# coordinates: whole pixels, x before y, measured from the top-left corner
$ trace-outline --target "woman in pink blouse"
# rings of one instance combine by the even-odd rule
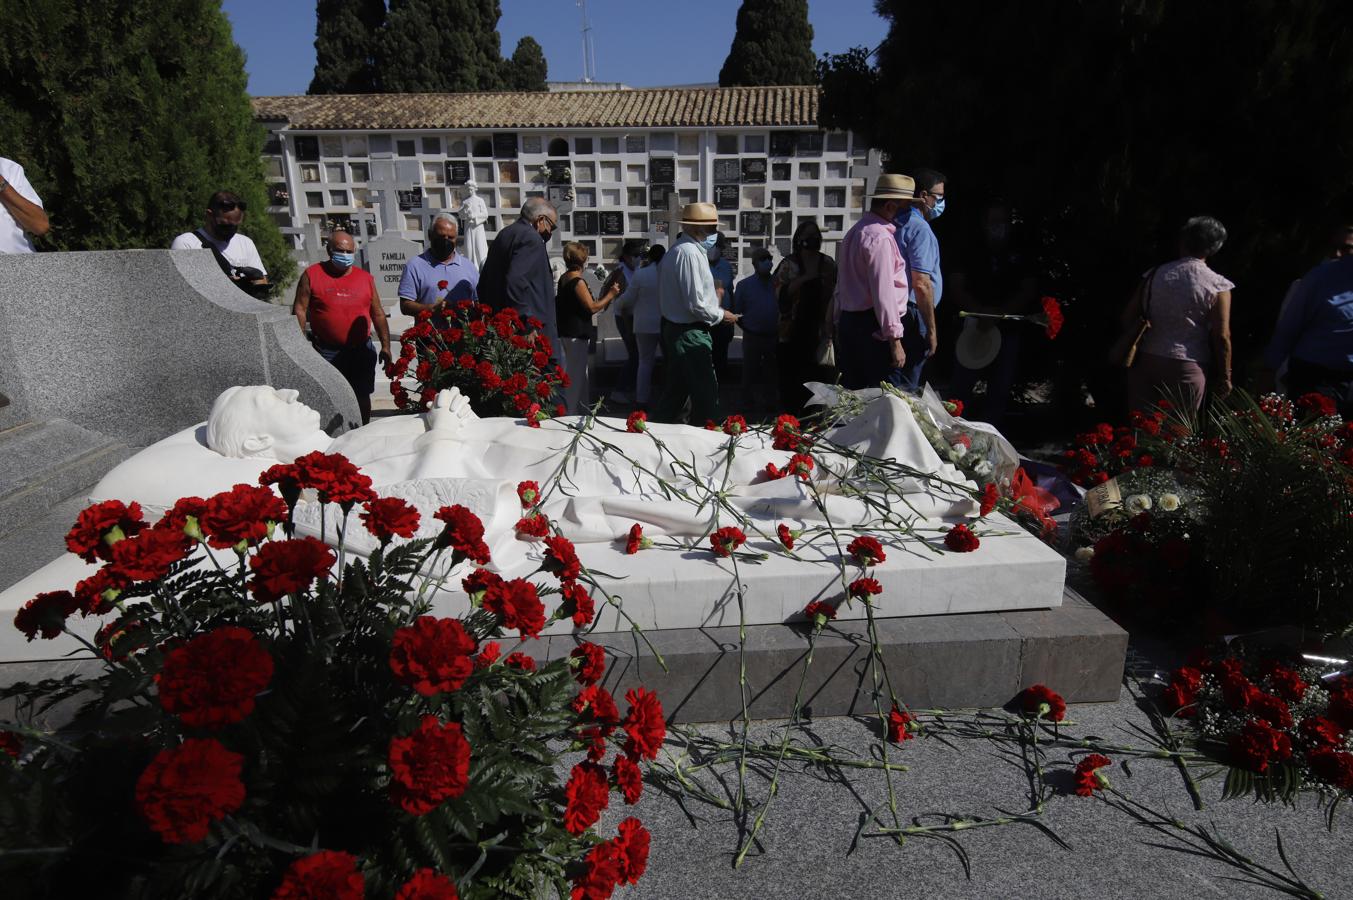
[[[1148,271],[1123,316],[1129,326],[1143,316],[1151,323],[1139,345],[1136,360],[1129,371],[1129,403],[1132,410],[1149,410],[1163,398],[1199,410],[1208,391],[1217,399],[1231,392],[1232,346],[1230,332],[1230,308],[1233,283],[1210,268],[1206,260],[1220,250],[1228,235],[1223,225],[1211,216],[1190,218],[1180,231],[1180,258]]]

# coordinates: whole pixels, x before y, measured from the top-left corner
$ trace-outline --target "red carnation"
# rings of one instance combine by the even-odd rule
[[[383,544],[395,536],[412,538],[419,527],[421,516],[416,508],[399,498],[390,497],[371,500],[366,503],[360,518],[367,530]]]
[[[475,659],[474,664],[476,669],[486,669],[496,662],[501,657],[501,647],[497,642],[491,641],[483,645],[480,653]]]
[[[641,410],[635,410],[628,415],[626,422],[627,431],[634,433],[645,431],[647,426],[647,413]]]
[[[1328,718],[1320,716],[1310,716],[1302,720],[1298,731],[1304,743],[1313,748],[1332,747],[1340,746],[1343,742],[1344,730],[1339,724]]]
[[[96,633],[93,642],[105,659],[111,662],[125,660],[134,647],[120,647],[120,645],[141,629],[141,622],[134,620],[118,619],[105,623]]]
[[[598,821],[603,810],[607,808],[609,801],[609,785],[605,770],[596,763],[585,761],[573,766],[565,790],[566,804],[564,816],[564,827],[570,834],[580,835]]]
[[[539,512],[520,518],[515,525],[515,530],[519,537],[534,538],[544,538],[549,534],[550,526],[548,518]]]
[[[1276,663],[1272,663],[1265,667],[1265,675],[1273,692],[1283,699],[1295,703],[1301,701],[1307,691],[1307,685],[1294,670]]]
[[[595,615],[595,605],[592,597],[582,585],[575,581],[566,581],[561,586],[562,601],[558,611],[559,618],[567,617],[571,619],[575,627],[581,628],[591,624]]]
[[[1065,717],[1066,705],[1062,697],[1042,684],[1035,684],[1022,691],[1019,697],[1019,704],[1024,714],[1034,718],[1041,718],[1054,722],[1061,722]]]
[[[980,503],[980,516],[984,517],[991,513],[996,507],[999,500],[999,490],[994,483],[988,483],[983,488],[978,498]]]
[[[9,731],[0,730],[0,752],[5,754],[16,760],[19,758],[22,750],[22,739],[17,733]],[[617,761],[623,757],[617,757]]]
[[[772,430],[773,442],[773,448],[779,450],[797,450],[802,440],[801,422],[795,417],[788,414],[782,414],[777,418]]]
[[[614,843],[609,841],[593,846],[584,857],[584,869],[574,880],[570,900],[609,900],[615,888],[622,878],[625,870],[620,851]]]
[[[781,470],[773,463],[767,463],[763,471],[763,473],[768,480],[778,480],[784,478],[789,474],[788,470]]]
[[[184,532],[168,529],[150,528],[132,537],[119,541],[112,546],[112,573],[131,581],[151,581],[165,577],[173,565],[187,557],[193,545]]]
[[[1353,790],[1353,753],[1329,749],[1318,749],[1309,754],[1308,761],[1313,773],[1320,779],[1341,790]]]
[[[66,619],[78,609],[80,605],[76,597],[70,591],[41,592],[22,607],[14,617],[14,626],[26,635],[27,640],[31,642],[40,631],[42,639],[54,639],[63,631]]]
[[[489,562],[490,555],[487,545],[483,542],[484,528],[482,522],[472,511],[461,505],[442,506],[433,517],[444,522],[445,526],[438,538],[438,547],[451,547],[456,555],[462,556],[482,565]]]
[[[950,550],[956,552],[972,552],[980,546],[980,539],[970,530],[966,524],[960,523],[949,529],[944,538],[944,545]]]
[[[577,661],[574,673],[575,679],[580,683],[586,685],[595,684],[603,677],[605,670],[605,653],[601,647],[591,642],[582,642],[570,653],[570,658]]]
[[[1248,710],[1259,718],[1264,720],[1276,728],[1285,729],[1291,728],[1293,724],[1293,717],[1288,706],[1281,698],[1257,691],[1248,705]]]
[[[1316,417],[1335,416],[1338,412],[1337,404],[1329,397],[1317,392],[1309,392],[1299,396],[1295,402],[1297,408]]]
[[[504,661],[505,666],[511,667],[527,673],[533,673],[537,671],[537,664],[534,658],[522,652],[513,652]]]
[[[962,417],[964,409],[964,402],[958,399],[951,398],[942,402],[949,414],[954,417]]]
[[[898,706],[894,703],[888,717],[888,741],[895,743],[901,743],[914,737],[908,726],[914,721],[915,717],[908,712],[900,710]]]
[[[365,881],[357,866],[357,859],[349,853],[336,851],[322,851],[294,861],[286,872],[281,883],[272,896],[272,900],[362,900],[365,893]]]
[[[1184,666],[1174,672],[1169,685],[1162,694],[1162,700],[1169,712],[1186,718],[1193,716],[1196,711],[1190,708],[1196,703],[1196,695],[1202,683],[1202,674],[1199,670]]]
[[[98,570],[92,576],[77,582],[74,593],[82,615],[103,615],[111,610],[119,594],[130,586],[131,582],[126,576],[116,571],[109,565]]]
[[[634,523],[629,530],[626,540],[625,554],[632,555],[651,545],[651,541],[643,536],[643,531],[642,526],[638,523]]]
[[[790,459],[785,471],[785,475],[794,475],[804,482],[809,480],[814,467],[814,461],[810,455],[805,453],[796,453]]]
[[[786,525],[782,523],[777,526],[777,535],[782,545],[788,550],[793,550],[796,538],[795,532]]]
[[[486,569],[477,568],[462,580],[462,587],[466,593],[471,595],[480,594],[488,590],[490,586],[503,583],[502,577]]]
[[[830,604],[823,601],[812,601],[806,605],[802,614],[818,628],[825,627],[827,621],[834,620],[837,614],[836,608]]]
[[[410,815],[421,816],[435,808],[447,799],[462,795],[467,788],[471,748],[458,723],[441,723],[435,715],[424,715],[417,729],[408,736],[392,738],[389,750],[392,799]]]
[[[626,803],[632,805],[640,799],[643,787],[642,774],[637,764],[627,756],[623,754],[617,754],[612,769],[612,775],[617,786],[621,791]]]
[[[645,688],[627,690],[625,698],[631,707],[622,724],[628,736],[624,749],[629,756],[654,759],[665,739],[666,729],[661,705],[656,695]]]
[[[193,496],[179,499],[160,519],[155,525],[154,528],[180,532],[198,541],[203,534],[196,523],[205,510],[206,502],[203,498]]]
[[[1092,753],[1079,760],[1074,770],[1075,784],[1075,792],[1078,796],[1087,797],[1092,796],[1095,791],[1107,786],[1107,780],[1096,770],[1112,765],[1112,760],[1102,754]]]
[[[424,868],[417,871],[411,879],[396,892],[394,900],[458,900],[459,896],[455,884],[451,879],[431,868]]]
[[[135,802],[137,810],[164,842],[170,844],[195,843],[205,838],[213,821],[219,820],[239,809],[245,798],[245,789],[240,777],[244,757],[227,749],[218,740],[193,738],[159,752],[138,779],[135,790]]]
[[[1261,774],[1267,771],[1270,762],[1288,760],[1292,754],[1291,742],[1287,735],[1277,730],[1262,720],[1251,720],[1244,725],[1240,732],[1232,735],[1229,742],[1230,750],[1237,764],[1246,769]]]
[[[621,872],[620,881],[634,885],[645,872],[650,849],[651,836],[637,818],[630,817],[619,823],[617,836],[612,842],[618,850],[621,863]]]
[[[732,553],[746,542],[746,535],[739,529],[732,526],[726,526],[715,531],[710,537],[711,548],[717,557],[729,557]]]
[[[439,280],[437,283],[437,290],[445,291],[448,287],[449,283],[447,280]]]
[[[308,590],[316,578],[324,577],[336,563],[336,555],[326,544],[309,536],[296,539],[270,542],[260,547],[250,561],[254,576],[249,583],[250,590],[259,602],[274,602],[286,595],[299,593]]]
[[[160,703],[166,712],[176,715],[189,727],[214,729],[241,721],[253,711],[256,697],[270,683],[274,668],[272,657],[249,629],[227,624],[197,636],[166,654],[161,671],[156,678]]]
[[[523,509],[528,509],[535,505],[540,498],[540,486],[536,481],[521,481],[517,487],[517,492]]]
[[[361,503],[377,498],[371,488],[372,480],[341,454],[328,454],[315,451],[296,459],[294,463],[300,487],[316,489],[321,502],[340,504],[346,510],[356,503]]]
[[[1055,339],[1059,333],[1064,323],[1064,317],[1060,305],[1056,299],[1051,297],[1042,297],[1041,303],[1044,314],[1047,320],[1045,326],[1045,332],[1048,339]]]
[[[876,579],[870,578],[860,578],[851,582],[847,592],[850,597],[863,600],[871,596],[881,594],[883,590],[882,586]]]
[[[518,629],[523,637],[537,637],[545,624],[544,608],[535,585],[523,579],[514,579],[510,581],[500,581],[487,587],[483,600],[483,607],[498,616],[503,627]]]
[[[857,536],[847,547],[847,553],[852,556],[863,566],[870,566],[880,564],[886,560],[886,555],[879,541],[871,536]]]
[[[472,658],[476,650],[476,643],[458,620],[425,615],[417,618],[411,626],[396,629],[393,637],[389,665],[397,680],[412,687],[418,694],[429,697],[456,690],[462,686],[475,667]]]
[[[722,427],[724,433],[731,436],[738,436],[746,432],[747,428],[747,423],[745,417],[741,415],[730,415],[725,420]]]
[[[283,501],[267,488],[240,484],[207,499],[199,524],[211,547],[219,549],[234,547],[242,543],[254,545],[270,535],[275,524],[287,520],[287,509]]]
[[[556,575],[562,580],[569,580],[576,579],[581,573],[581,565],[572,542],[565,537],[556,535],[545,540],[546,551],[542,566],[548,571]]]
[[[80,512],[74,525],[67,534],[66,543],[68,550],[88,562],[110,559],[110,546],[122,539],[136,534],[146,527],[139,504],[135,502],[124,505],[121,501],[111,500],[89,506]]]

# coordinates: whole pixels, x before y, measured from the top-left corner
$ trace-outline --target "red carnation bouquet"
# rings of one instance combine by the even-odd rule
[[[554,349],[542,331],[543,325],[534,319],[524,319],[512,308],[495,312],[486,305],[464,300],[449,309],[444,320],[427,311],[419,314],[417,323],[402,334],[400,356],[386,367],[396,405],[407,411],[425,411],[440,390],[457,386],[479,416],[536,417],[538,411],[553,408],[552,399],[567,379],[562,369],[550,362]],[[418,383],[411,394],[400,381],[410,375]]]
[[[650,836],[637,819],[627,817],[611,835],[596,832],[603,809],[640,799],[644,768],[666,740],[665,718],[657,696],[642,688],[611,696],[604,649],[588,642],[554,662],[532,657],[543,645],[530,640],[555,619],[587,627],[596,613],[586,574],[567,538],[549,534],[547,563],[529,578],[505,579],[480,565],[491,562],[482,522],[468,509],[451,505],[435,513],[443,528],[436,538],[414,540],[420,512],[400,499],[378,497],[368,478],[341,456],[309,455],[210,498],[186,498],[155,522],[137,504],[100,503],[82,512],[67,538],[69,548],[103,567],[72,589],[35,596],[13,620],[29,638],[80,641],[99,671],[0,691],[17,718],[0,722],[0,808],[42,810],[42,816],[0,816],[0,846],[14,852],[6,874],[76,897],[80,873],[98,872],[101,894],[155,897],[537,896],[545,883],[563,895],[605,896],[640,877],[646,864]],[[291,537],[291,504],[312,489],[336,521],[358,516],[380,543],[370,557],[336,572],[342,553],[311,537]],[[460,619],[435,616],[426,597],[412,589],[432,554],[461,565],[472,612]],[[31,714],[77,697],[82,704],[73,726],[54,733]],[[91,642],[66,626],[78,614],[110,617]],[[588,762],[561,778],[558,755],[585,749]],[[534,504],[540,488],[522,483],[523,506]]]

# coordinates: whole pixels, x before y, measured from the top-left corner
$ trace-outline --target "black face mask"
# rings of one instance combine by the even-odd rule
[[[236,224],[217,222],[213,226],[216,234],[220,239],[228,241],[238,233],[239,226]]]
[[[431,241],[431,249],[434,256],[438,259],[444,259],[450,256],[454,249],[454,241],[448,238],[442,237],[434,237]]]

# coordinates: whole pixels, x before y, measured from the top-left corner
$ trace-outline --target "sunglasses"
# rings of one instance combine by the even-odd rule
[[[236,209],[243,211],[247,211],[247,204],[243,201],[236,202],[234,201],[222,201],[210,209],[214,212],[230,212]]]

